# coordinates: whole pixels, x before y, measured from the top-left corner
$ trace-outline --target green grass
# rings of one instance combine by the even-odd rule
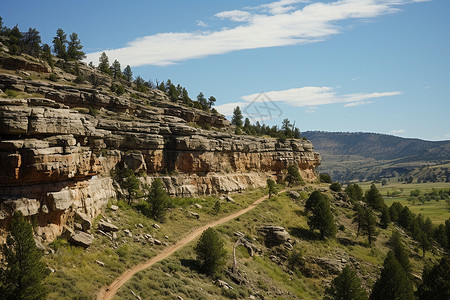
[[[143,262],[163,251],[165,246],[150,245],[134,241],[134,236],[148,233],[157,239],[170,245],[175,243],[194,228],[220,218],[232,212],[240,210],[265,194],[264,189],[256,189],[244,194],[237,194],[231,195],[237,203],[222,202],[220,212],[216,215],[212,215],[212,208],[219,197],[210,197],[179,199],[174,201],[177,205],[166,214],[166,222],[160,223],[146,217],[122,201],[115,203],[121,208],[116,212],[106,208],[102,215],[120,228],[117,241],[112,241],[107,237],[95,233],[95,229],[91,230],[96,237],[93,244],[86,250],[70,245],[63,239],[59,239],[52,243],[56,253],[44,256],[44,260],[47,265],[57,271],[48,276],[44,284],[51,291],[47,299],[70,299],[76,296],[93,300],[100,287],[110,283],[128,268]],[[199,220],[189,215],[188,211],[192,211],[201,215]],[[129,229],[133,235],[131,239],[122,230]],[[151,226],[155,223],[159,224],[162,228],[157,230]],[[201,209],[194,207],[194,202],[203,205]],[[105,268],[96,263],[97,260],[105,263]],[[95,227],[101,217],[98,217],[94,223],[93,228]],[[143,229],[136,224],[143,224]]]
[[[349,218],[351,211],[345,208],[333,207],[337,222],[345,227],[345,231],[338,231],[336,239],[320,241],[308,232],[307,219],[303,212],[304,200],[294,201],[284,193],[260,204],[253,210],[216,228],[226,241],[227,259],[227,267],[232,267],[232,247],[237,238],[234,234],[237,230],[242,232],[263,250],[263,254],[250,257],[242,246],[236,250],[239,270],[249,282],[244,286],[248,291],[234,284],[231,279],[222,274],[219,277],[232,285],[236,289],[233,293],[225,291],[213,283],[213,279],[200,274],[196,267],[194,250],[196,240],[181,249],[169,258],[146,270],[139,273],[121,288],[118,294],[118,299],[131,299],[131,289],[144,299],[159,297],[158,299],[174,299],[177,295],[187,299],[211,299],[248,298],[247,292],[261,295],[266,299],[322,299],[327,282],[331,281],[335,275],[328,272],[312,262],[316,258],[335,258],[339,254],[357,261],[357,270],[366,288],[371,288],[377,277],[388,249],[388,243],[394,225],[385,230],[379,229],[380,233],[372,247],[367,246],[367,237],[356,237],[356,227]],[[289,274],[286,263],[279,264],[272,261],[269,255],[289,252],[280,248],[265,248],[262,236],[258,233],[257,228],[265,224],[283,225],[295,240],[294,248],[301,252],[312,275],[303,274],[301,269]],[[420,274],[424,264],[420,256],[413,253],[411,257],[414,274]],[[429,257],[436,259],[430,252]],[[167,266],[175,266],[169,270]],[[351,241],[344,244],[344,240]]]

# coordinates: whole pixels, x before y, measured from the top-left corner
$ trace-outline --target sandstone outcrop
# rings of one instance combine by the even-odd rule
[[[184,196],[218,194],[241,191],[251,187],[265,186],[267,177],[280,175],[289,164],[297,163],[304,181],[316,180],[315,169],[321,161],[308,140],[288,140],[283,143],[271,138],[256,137],[232,134],[229,122],[220,114],[207,112],[170,101],[166,94],[158,90],[152,90],[146,94],[133,91],[135,96],[118,96],[110,92],[108,87],[102,86],[95,89],[89,86],[50,82],[40,79],[31,80],[8,74],[0,74],[0,89],[28,93],[30,97],[0,99],[0,228],[6,227],[13,212],[20,209],[26,216],[35,216],[44,240],[51,240],[61,233],[64,225],[78,223],[85,232],[90,226],[88,222],[98,215],[110,199],[122,192],[111,176],[111,171],[126,168],[149,175],[140,178],[142,184],[150,184],[156,176],[162,179],[170,195]],[[200,129],[205,125],[212,126],[214,130]],[[46,71],[30,69],[32,73]],[[88,66],[83,65],[83,70],[89,70]]]

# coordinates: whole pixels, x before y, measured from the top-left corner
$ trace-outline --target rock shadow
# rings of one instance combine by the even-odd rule
[[[301,239],[308,240],[319,240],[321,235],[316,232],[311,231],[311,230],[299,227],[292,227],[288,229],[291,235]]]

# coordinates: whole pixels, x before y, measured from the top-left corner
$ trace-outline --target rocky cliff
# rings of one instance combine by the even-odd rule
[[[95,88],[87,84],[73,84],[74,76],[57,68],[58,82],[47,81],[46,66],[38,68],[35,63],[19,64],[3,59],[0,77],[0,89],[8,94],[0,94],[0,162],[0,227],[7,227],[12,211],[19,210],[33,218],[38,226],[37,230],[43,239],[51,240],[62,232],[63,226],[72,223],[76,212],[81,212],[92,218],[98,215],[109,199],[123,192],[111,176],[112,170],[128,168],[142,175],[142,183],[150,183],[154,177],[161,177],[171,195],[183,196],[227,193],[264,185],[268,176],[281,177],[288,164],[297,163],[303,178],[307,181],[315,180],[315,169],[320,163],[311,143],[305,140],[288,140],[282,144],[274,139],[231,134],[229,122],[220,114],[212,113],[170,102],[166,94],[157,90],[151,90],[147,93],[139,93],[128,88],[123,96],[119,97],[108,89],[112,79],[105,77],[102,85]],[[84,73],[95,72],[86,65],[81,65]],[[6,70],[12,65],[26,70]]]

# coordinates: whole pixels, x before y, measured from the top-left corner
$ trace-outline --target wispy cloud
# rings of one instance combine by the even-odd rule
[[[406,130],[404,129],[400,129],[396,130],[391,130],[391,133],[394,134],[399,134],[406,133]]]
[[[304,44],[322,41],[343,31],[343,27],[339,26],[340,22],[357,19],[368,19],[396,12],[400,6],[414,2],[424,2],[424,0],[338,0],[330,2],[312,2],[301,0],[280,0],[256,7],[220,12],[214,16],[228,23],[220,29],[205,31],[160,33],[139,38],[128,43],[125,47],[104,50],[112,61],[116,59],[124,65],[136,66],[149,65],[170,65],[181,61],[226,53],[241,50]],[[87,54],[86,61],[97,62],[102,51]]]
[[[226,115],[230,115],[235,107],[238,106],[244,107],[260,99],[269,99],[274,102],[280,102],[295,107],[307,107],[306,112],[311,113],[315,112],[318,106],[332,104],[344,104],[344,107],[350,107],[373,103],[369,100],[383,97],[396,96],[403,93],[399,91],[383,92],[361,93],[339,94],[333,87],[317,87],[307,86],[309,87],[294,88],[292,89],[264,92],[265,98],[259,97],[260,93],[243,96],[242,101],[220,105],[216,107],[218,111]]]
[[[209,26],[204,22],[200,20],[199,19],[196,23],[196,25],[200,27],[204,27],[204,28]]]

